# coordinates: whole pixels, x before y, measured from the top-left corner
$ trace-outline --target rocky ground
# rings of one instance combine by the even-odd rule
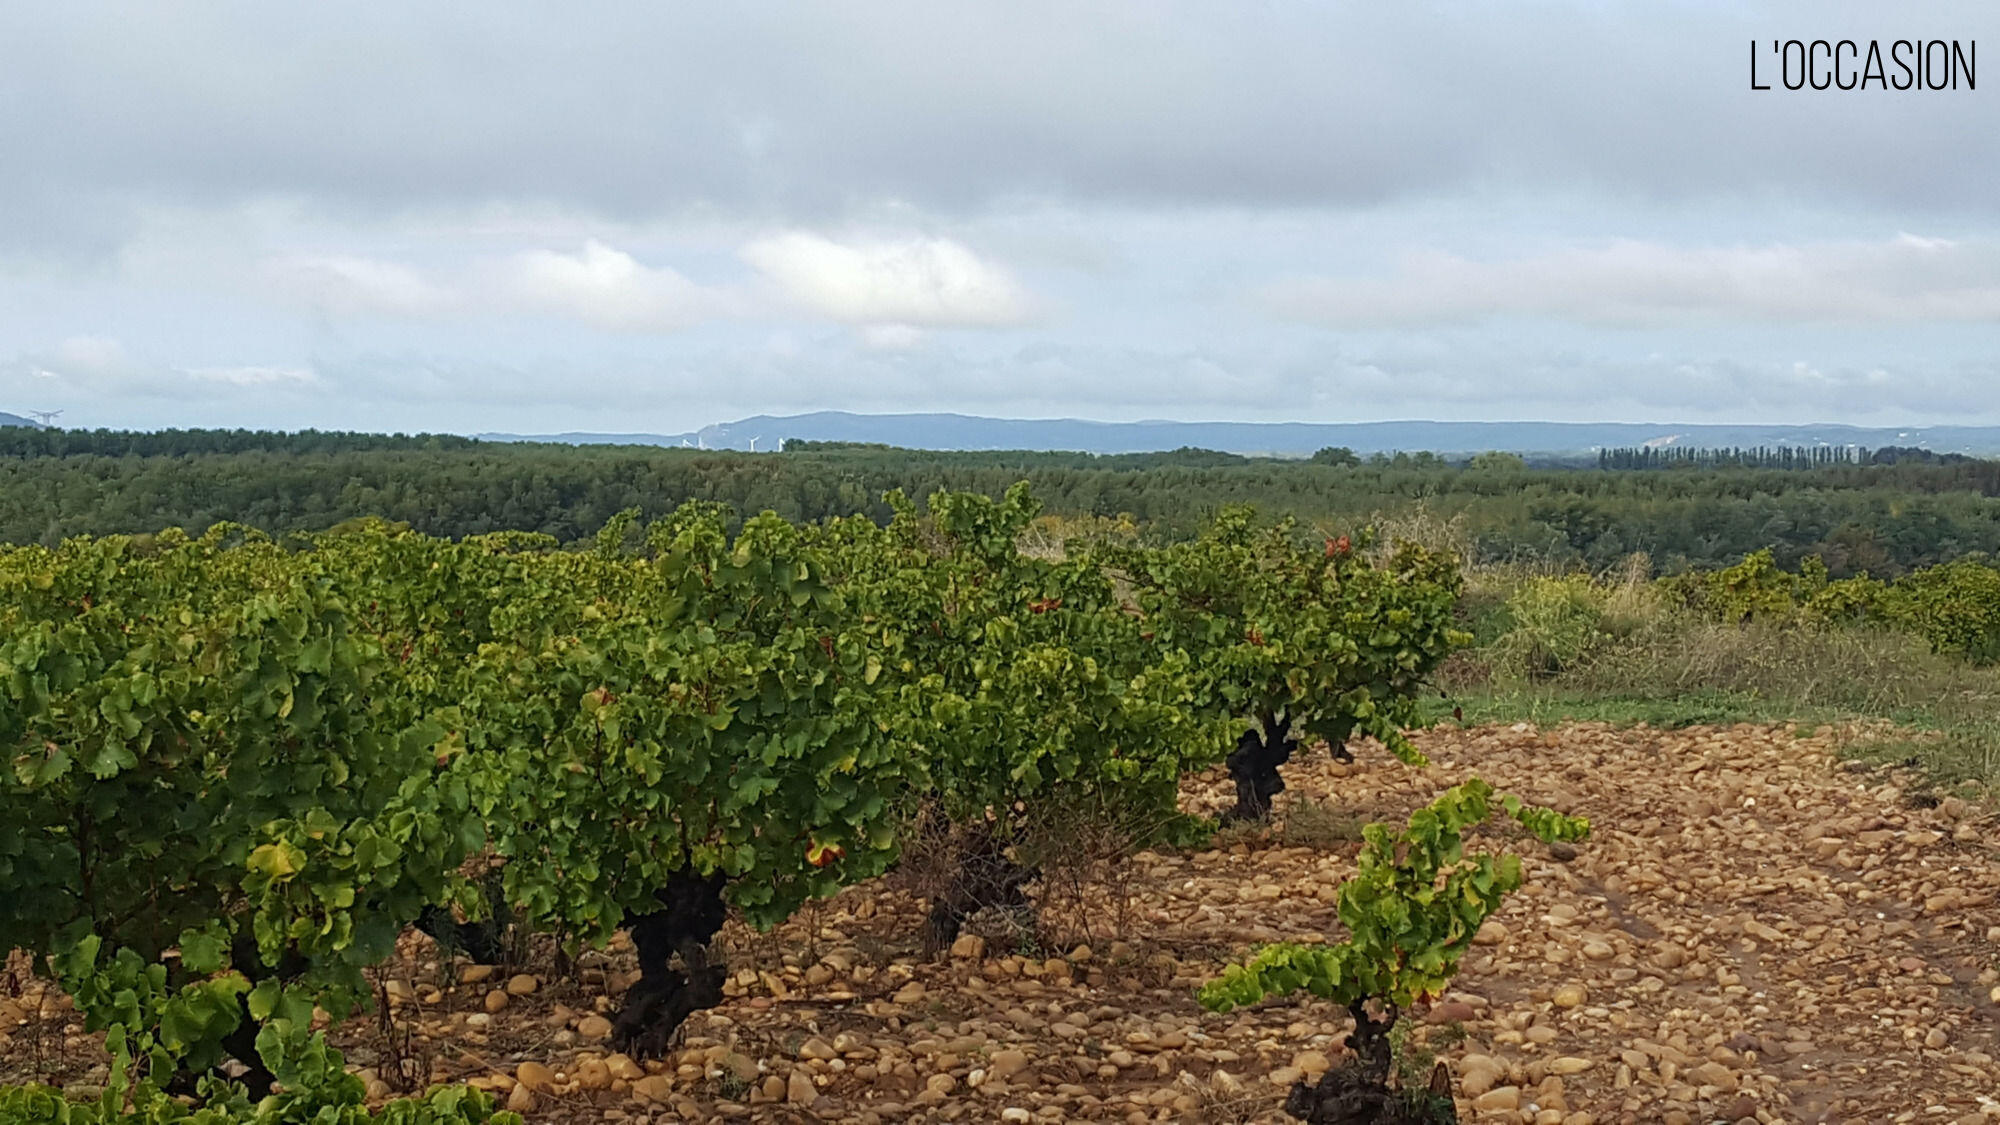
[[[2000,837],[1982,807],[1838,761],[1839,730],[1760,726],[1665,731],[1576,725],[1429,731],[1417,739],[1434,764],[1413,771],[1376,752],[1347,767],[1315,754],[1293,764],[1274,828],[1226,836],[1205,853],[1140,855],[1111,872],[1050,887],[1041,949],[992,931],[933,961],[919,956],[920,903],[892,886],[858,887],[765,936],[730,927],[731,996],[722,1008],[694,1018],[675,1057],[645,1066],[609,1051],[606,991],[626,983],[629,951],[588,954],[564,977],[543,957],[513,973],[440,965],[425,938],[382,975],[390,1020],[355,1019],[335,1038],[384,1097],[396,1072],[486,1086],[534,1121],[1126,1121],[1277,1122],[1286,1087],[1337,1059],[1345,1014],[1309,997],[1219,1016],[1198,1008],[1192,990],[1255,941],[1323,938],[1333,925],[1332,892],[1352,864],[1359,822],[1400,817],[1474,772],[1506,791],[1593,819],[1593,836],[1570,852],[1498,829],[1481,842],[1523,850],[1528,882],[1484,930],[1451,995],[1424,1016],[1418,1046],[1449,1062],[1467,1122],[2000,1122]],[[0,1056],[7,1072],[90,1078],[92,1048],[57,1000],[31,982],[16,1000],[0,1000]],[[1213,810],[1225,802],[1222,777],[1191,781],[1189,802]]]

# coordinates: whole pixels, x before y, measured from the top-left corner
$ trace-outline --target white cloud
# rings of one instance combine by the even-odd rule
[[[317,373],[310,368],[270,365],[180,367],[152,362],[131,354],[119,341],[107,337],[81,336],[68,338],[49,349],[21,354],[11,362],[0,362],[0,391],[25,394],[76,396],[66,401],[95,396],[197,398],[233,390],[313,386],[319,382]]]
[[[697,284],[670,267],[644,265],[631,254],[593,239],[573,254],[541,247],[444,271],[427,272],[400,262],[357,256],[308,256],[271,262],[266,271],[294,297],[324,312],[346,316],[375,313],[414,319],[528,313],[576,321],[602,329],[625,332],[669,332],[740,310],[734,294]]]
[[[574,318],[601,328],[630,331],[666,331],[683,328],[724,311],[723,295],[697,284],[671,268],[646,266],[624,252],[592,239],[576,255],[541,249],[514,256],[492,278],[499,293],[522,307],[546,313]]]
[[[354,256],[294,258],[270,267],[291,294],[324,311],[340,314],[379,313],[415,318],[524,312],[572,320],[605,330],[650,333],[677,331],[706,321],[758,312],[750,295],[734,287],[701,285],[669,266],[645,264],[628,252],[592,238],[574,253],[542,248],[486,260],[444,274],[429,274],[398,262]],[[871,349],[901,350],[917,345],[925,328],[1005,326],[1025,322],[1032,304],[1012,276],[956,242],[938,237],[842,244],[810,233],[788,233],[752,242],[740,252],[743,259],[775,282],[789,304],[808,314],[863,327],[862,342]]]
[[[120,377],[134,371],[138,368],[118,340],[102,337],[78,336],[66,339],[36,361],[45,369],[37,372],[40,376],[59,378],[72,373],[88,378]]]
[[[1266,287],[1258,297],[1269,310],[1288,318],[1332,327],[1355,328],[1464,322],[1502,316],[1524,316],[1596,325],[1644,327],[1699,319],[1857,323],[1937,321],[2000,322],[2000,243],[1952,241],[1904,234],[1888,241],[1693,248],[1630,239],[1490,262],[1437,252],[1406,255],[1395,275],[1377,278],[1298,277]]]
[[[188,377],[204,382],[243,387],[261,386],[277,384],[309,384],[317,381],[317,374],[311,369],[273,366],[233,366],[229,367],[207,367],[186,369],[185,373]]]
[[[401,316],[429,316],[448,311],[460,305],[460,294],[425,277],[421,272],[404,264],[363,257],[339,255],[299,257],[272,264],[273,279],[304,301],[333,314],[384,313]]]
[[[925,331],[906,324],[883,324],[862,326],[857,334],[863,346],[872,351],[903,351],[912,349],[920,345],[926,337]]]
[[[945,238],[908,238],[900,240],[843,243],[805,232],[790,232],[754,241],[742,250],[743,259],[777,283],[798,305],[843,323],[921,327],[996,327],[1022,324],[1032,317],[1032,301],[1007,271],[983,260],[963,245]]]

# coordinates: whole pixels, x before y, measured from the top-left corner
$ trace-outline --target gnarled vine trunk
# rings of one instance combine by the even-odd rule
[[[1033,919],[1033,907],[1025,892],[1026,885],[1038,878],[1040,873],[1008,857],[1003,840],[994,832],[984,831],[972,833],[954,863],[949,885],[934,897],[925,930],[925,952],[933,956],[952,946],[967,919],[984,909],[997,908]]]
[[[512,924],[511,910],[506,900],[500,867],[495,866],[482,878],[482,887],[488,904],[488,917],[477,921],[459,922],[450,908],[435,905],[425,907],[415,922],[415,928],[431,937],[448,957],[453,952],[463,952],[477,965],[500,965],[506,957]]]
[[[262,1025],[250,1015],[248,992],[238,998],[239,1012],[237,1026],[222,1037],[220,1042],[227,1054],[246,1069],[237,1080],[243,1082],[254,1100],[268,1094],[275,1077],[256,1049],[256,1039]],[[231,963],[254,985],[267,979],[292,980],[304,974],[307,962],[295,952],[287,951],[276,967],[264,965],[253,938],[245,936],[234,940],[231,949]],[[162,1083],[164,1089],[173,1094],[195,1094],[200,1075],[183,1071]]]
[[[1356,1026],[1346,1041],[1353,1056],[1323,1073],[1316,1083],[1298,1082],[1291,1088],[1284,1107],[1289,1115],[1313,1125],[1454,1125],[1458,1121],[1449,1089],[1449,1072],[1441,1062],[1433,1072],[1427,1090],[1401,1089],[1392,1082],[1393,1054],[1389,1036],[1398,1014],[1392,1006],[1381,1019],[1370,1014],[1361,1000],[1349,1005]]]
[[[1222,816],[1225,821],[1260,821],[1269,817],[1274,796],[1286,789],[1279,768],[1291,759],[1297,745],[1286,716],[1267,714],[1261,716],[1258,726],[1241,734],[1237,749],[1224,760],[1237,791],[1237,805]]]
[[[713,957],[710,943],[727,918],[722,892],[727,880],[720,872],[704,877],[687,868],[671,877],[666,886],[655,893],[660,909],[627,917],[642,976],[627,992],[614,1022],[613,1044],[636,1059],[663,1057],[675,1031],[696,1011],[714,1007],[722,1002],[727,968]]]

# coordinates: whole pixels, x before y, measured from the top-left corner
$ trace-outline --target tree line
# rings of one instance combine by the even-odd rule
[[[1804,470],[1835,466],[1888,465],[1906,462],[1949,465],[1971,463],[1976,460],[1961,453],[1940,453],[1919,447],[1890,446],[1873,449],[1853,445],[1803,448],[1786,446],[1745,448],[1633,447],[1600,450],[1596,463],[1601,470],[1646,470],[1680,468],[1746,468]]]
[[[1882,578],[1972,554],[2000,554],[2000,461],[1916,457],[1881,449],[1860,460],[1786,468],[1759,463],[1691,463],[1666,472],[1531,465],[1509,454],[1486,454],[1458,464],[1432,454],[1280,460],[1198,450],[1113,455],[1020,451],[939,452],[824,443],[795,443],[783,454],[614,446],[491,443],[438,435],[260,434],[251,431],[79,432],[0,428],[0,542],[54,544],[69,536],[138,533],[235,521],[275,534],[319,530],[372,515],[441,537],[524,530],[575,543],[627,507],[658,518],[687,500],[717,500],[740,512],[771,510],[789,520],[811,522],[855,513],[886,523],[885,493],[897,488],[919,499],[943,490],[999,495],[1016,480],[1029,480],[1053,517],[1130,518],[1152,542],[1185,540],[1223,508],[1240,504],[1335,530],[1385,520],[1418,521],[1459,540],[1474,562],[1526,560],[1604,568],[1643,550],[1663,572],[1730,565],[1765,547],[1785,567],[1819,554],[1837,578],[1865,571]]]

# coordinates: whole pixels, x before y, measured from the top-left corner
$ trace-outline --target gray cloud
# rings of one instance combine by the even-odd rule
[[[70,422],[682,430],[744,412],[828,408],[1146,417],[1991,418],[2000,282],[2000,113],[1987,93],[1796,94],[1749,92],[1746,49],[1752,37],[2000,36],[2000,8],[1977,0],[1929,0],[1915,7],[1838,2],[1237,5],[1154,2],[675,6],[618,2],[565,11],[502,0],[476,13],[424,5],[275,6],[232,0],[196,6],[11,5],[0,27],[0,358],[0,409],[70,407]]]
[[[381,314],[409,317],[438,316],[458,311],[465,306],[464,294],[406,264],[347,254],[299,255],[266,263],[265,272],[282,291],[311,308],[335,316]]]
[[[703,348],[664,360],[635,355],[578,362],[558,359],[521,364],[377,353],[315,360],[323,379],[358,389],[367,399],[419,407],[416,417],[450,417],[476,406],[522,419],[547,419],[604,397],[617,403],[619,425],[594,428],[684,430],[721,418],[827,409],[894,412],[952,410],[1015,416],[1077,415],[1109,419],[1372,420],[1424,417],[1455,419],[1842,420],[2000,419],[1991,395],[2000,361],[1847,362],[1823,358],[1739,357],[1692,348],[1663,353],[1505,346],[1470,337],[1439,348],[1352,344],[1320,352],[1252,345],[1179,349],[1040,344],[1000,349],[963,348],[937,342],[908,349],[874,350],[861,341],[832,338],[764,347]]]
[[[1470,335],[1340,342],[1321,347],[1266,342],[1180,348],[1042,343],[993,348],[960,346],[943,337],[885,349],[842,331],[803,339],[784,334],[754,343],[565,355],[479,356],[454,347],[430,351],[326,350],[300,365],[244,363],[181,368],[138,357],[108,338],[77,338],[0,363],[0,400],[24,408],[70,407],[74,425],[265,425],[273,414],[304,424],[378,429],[687,431],[723,418],[828,409],[894,412],[952,410],[1020,417],[1081,416],[1107,419],[1380,420],[1401,418],[1703,421],[2000,422],[1991,392],[2000,363],[1988,358],[1844,358],[1815,349],[1748,356],[1689,344],[1658,352],[1606,343],[1542,345]]]
[[[1392,276],[1376,278],[1300,278],[1274,283],[1258,294],[1261,302],[1279,315],[1334,327],[1439,324],[1511,315],[1553,318],[1587,324],[1643,326],[1716,318],[1766,322],[1836,322],[1850,325],[1882,322],[1953,321],[2000,323],[2000,242],[1963,243],[1905,234],[1884,242],[1720,247],[1680,247],[1630,240],[1485,262],[1441,252],[1410,254]]]
[[[75,401],[78,397],[159,398],[178,400],[221,398],[268,390],[284,392],[316,389],[320,378],[311,368],[277,364],[248,364],[178,367],[132,355],[119,341],[105,337],[70,337],[45,350],[21,354],[0,364],[0,389],[22,401],[60,400]]]
[[[1892,21],[1868,4],[1660,5],[1597,4],[1256,6],[1179,3],[942,5],[901,0],[856,6],[598,4],[588,14],[505,2],[471,17],[449,8],[373,3],[337,6],[17,4],[3,17],[8,64],[0,69],[0,141],[17,173],[4,190],[38,219],[85,224],[103,207],[160,198],[213,205],[274,195],[372,211],[514,200],[636,218],[711,208],[797,222],[899,198],[933,210],[991,207],[1022,198],[1169,206],[1348,206],[1515,182],[1535,189],[1580,184],[1646,197],[1789,194],[1878,205],[1992,212],[2000,118],[1983,95],[1789,96],[1748,91],[1747,48],[1752,37],[1923,32],[1969,38],[2000,29],[2000,8],[1972,1],[1927,4]],[[35,241],[38,231],[5,224],[9,242]]]

